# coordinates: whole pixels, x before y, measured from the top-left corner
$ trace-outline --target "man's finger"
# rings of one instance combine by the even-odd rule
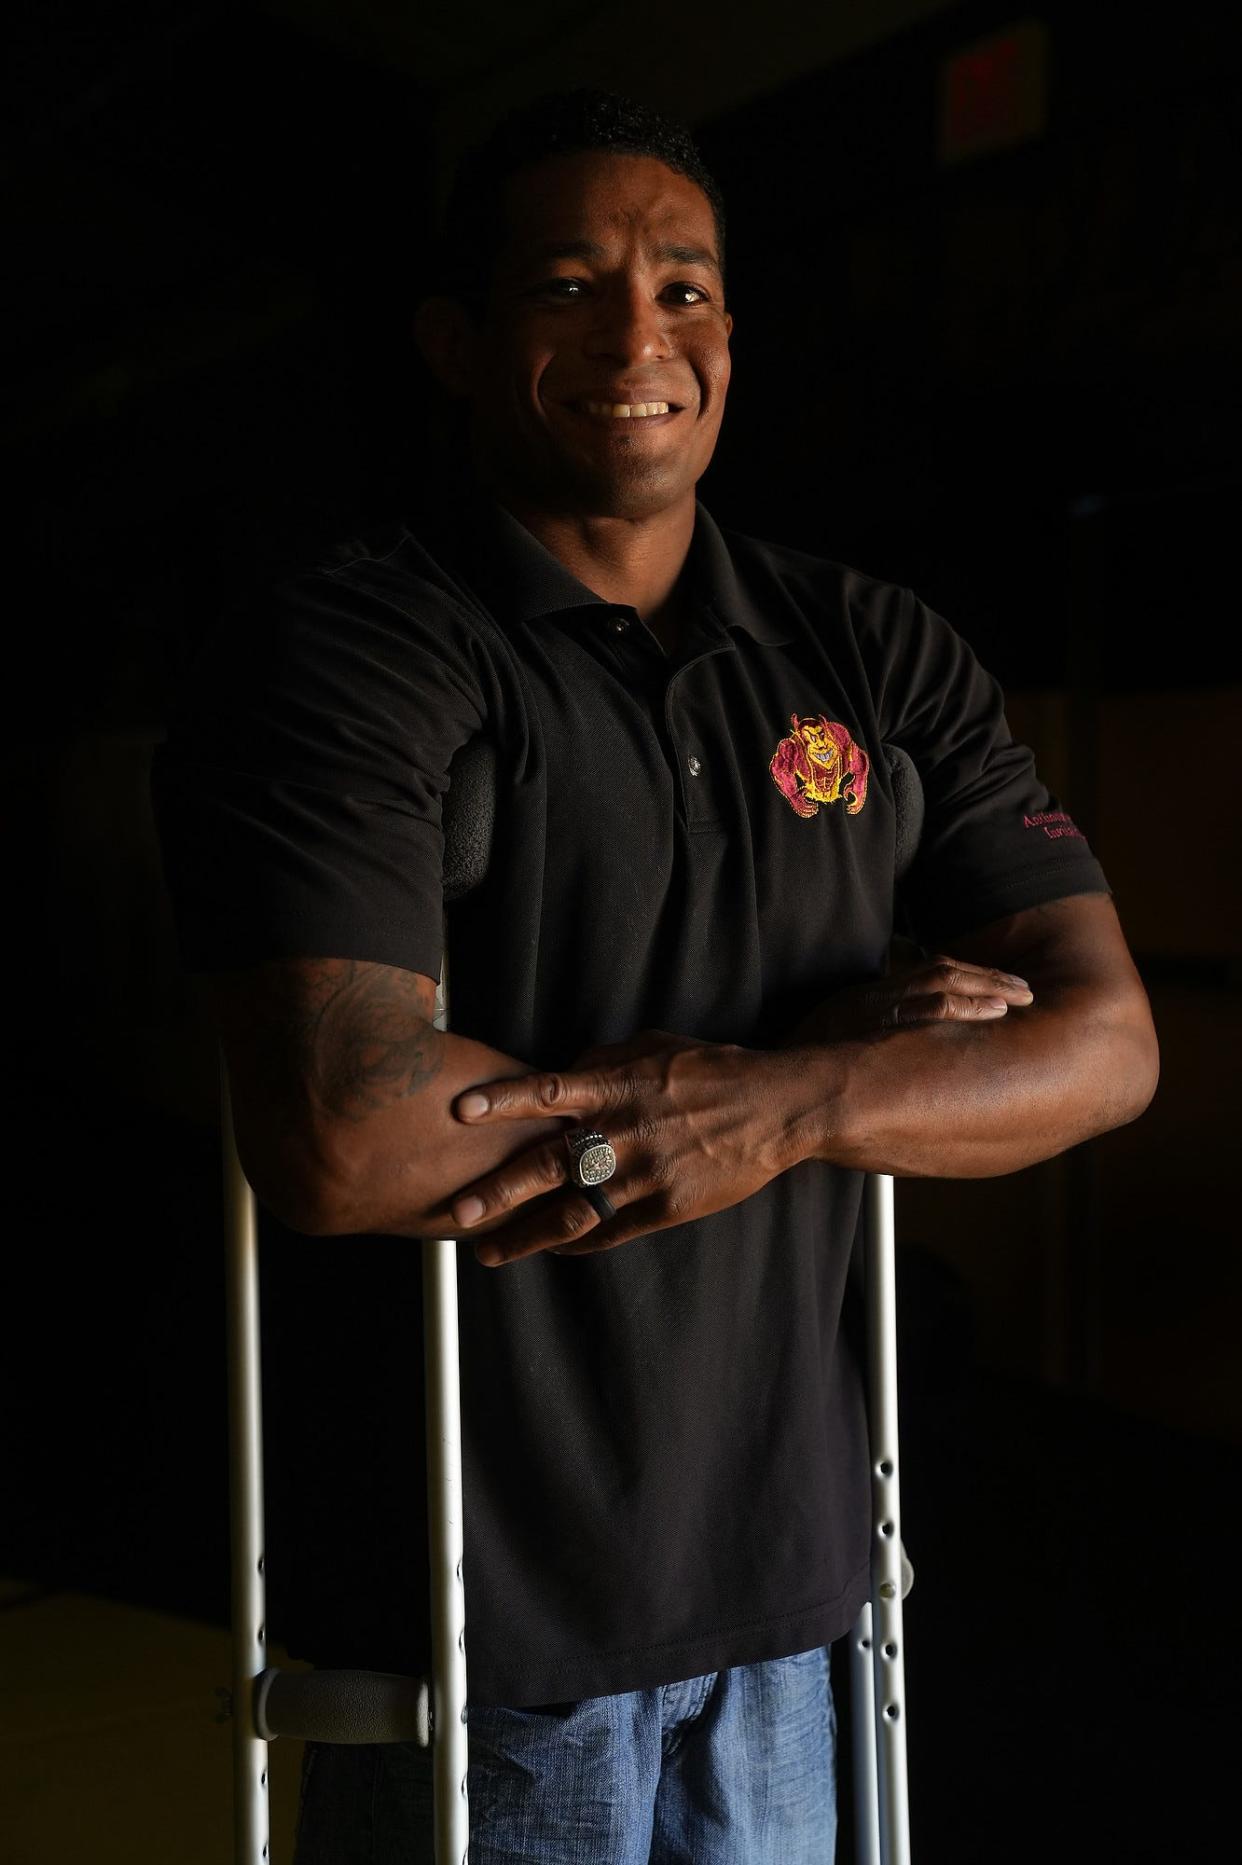
[[[922,979],[935,978],[942,988],[972,994],[1002,995],[1008,999],[1031,998],[1033,994],[1027,981],[1019,976],[957,959],[945,954],[937,954],[916,969],[912,976]]]
[[[593,1075],[543,1072],[481,1084],[458,1096],[453,1105],[458,1118],[469,1121],[491,1117],[512,1118],[530,1118],[550,1114],[580,1115],[597,1111],[606,1101],[599,1078]]]
[[[1002,996],[974,996],[952,991],[911,993],[894,1004],[890,1014],[893,1023],[903,1025],[936,1021],[992,1020],[1007,1015],[1010,1003]]]
[[[500,1267],[543,1251],[565,1250],[580,1243],[584,1236],[606,1223],[584,1197],[571,1195],[525,1223],[519,1221],[479,1240],[475,1247],[476,1258],[486,1267]]]
[[[586,1231],[577,1240],[557,1247],[553,1253],[563,1257],[586,1256],[646,1237],[669,1227],[670,1215],[659,1194],[645,1195],[640,1192],[611,1219],[604,1222],[598,1229]]]
[[[453,1199],[451,1207],[453,1218],[459,1226],[468,1227],[522,1205],[531,1198],[565,1186],[568,1180],[568,1151],[562,1138],[553,1142],[532,1148],[461,1190]]]

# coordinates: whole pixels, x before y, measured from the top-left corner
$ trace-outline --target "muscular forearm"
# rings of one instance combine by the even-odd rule
[[[415,1094],[371,1112],[359,1123],[333,1124],[330,1143],[334,1169],[329,1178],[330,1196],[319,1222],[319,1231],[444,1237],[468,1234],[453,1219],[448,1205],[463,1185],[536,1141],[573,1123],[557,1118],[531,1119],[503,1133],[467,1127],[451,1114],[452,1099],[483,1080],[527,1074],[529,1065],[477,1041],[432,1029],[427,1034],[427,1055],[435,1070]],[[493,1226],[485,1222],[470,1229],[472,1238]]]
[[[499,1128],[469,1126],[454,1118],[452,1098],[481,1081],[525,1074],[529,1065],[489,1045],[433,1028],[434,984],[417,974],[347,961],[327,960],[264,968],[217,988],[215,1006],[228,1057],[239,1145],[244,1165],[260,1199],[293,1229],[312,1235],[375,1233],[414,1236],[463,1235],[451,1217],[448,1203],[461,1186],[569,1122],[554,1116],[531,1118]],[[492,1226],[473,1226],[472,1237]]]
[[[797,1155],[900,1176],[984,1177],[1021,1169],[1135,1117],[1148,1102],[1153,1081],[1149,1043],[1130,1021],[1065,993],[987,1023],[938,1023],[892,1029],[869,1039],[831,1042],[794,1039],[788,1047]]]
[[[1008,1000],[980,1018],[978,1000],[963,1018],[951,991],[904,1004],[900,979],[877,982],[871,993],[886,1005],[869,1004],[866,987],[820,1005],[787,1038],[792,1127],[797,1155],[906,1176],[985,1177],[1019,1169],[1138,1116],[1151,1098],[1157,1077],[1157,1048],[1145,993],[1126,951],[1111,903],[1103,896],[1066,900],[1010,917],[961,942],[956,960],[929,961],[933,976],[958,962],[990,967]],[[1024,978],[1030,991],[1010,989]]]

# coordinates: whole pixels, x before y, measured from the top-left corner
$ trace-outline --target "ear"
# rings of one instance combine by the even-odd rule
[[[472,392],[475,372],[476,326],[465,304],[452,297],[432,296],[422,301],[415,311],[412,328],[416,343],[426,365],[441,386],[454,398],[464,398]]]

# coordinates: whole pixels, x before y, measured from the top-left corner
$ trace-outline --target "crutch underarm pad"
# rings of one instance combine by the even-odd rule
[[[355,1744],[413,1741],[427,1747],[430,1741],[430,1695],[426,1679],[364,1670],[330,1670],[295,1673],[269,1669],[256,1678],[254,1700],[255,1734],[268,1741],[282,1735],[302,1740]]]
[[[443,800],[443,828],[444,836],[443,885],[445,901],[453,901],[481,882],[489,861],[495,816],[497,777],[496,750],[489,740],[476,737],[458,750],[449,767],[449,785]]]
[[[896,881],[901,881],[909,870],[916,854],[924,823],[925,803],[922,785],[915,766],[908,754],[896,746],[885,746],[892,781],[896,821],[895,828],[894,868]]]

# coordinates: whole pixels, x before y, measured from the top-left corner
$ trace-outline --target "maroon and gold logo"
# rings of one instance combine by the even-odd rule
[[[848,814],[857,814],[866,801],[869,767],[868,755],[854,742],[845,726],[822,715],[800,718],[796,713],[791,716],[792,732],[781,740],[769,765],[773,780],[796,814],[807,819],[817,814],[820,803],[831,804],[844,800]]]

